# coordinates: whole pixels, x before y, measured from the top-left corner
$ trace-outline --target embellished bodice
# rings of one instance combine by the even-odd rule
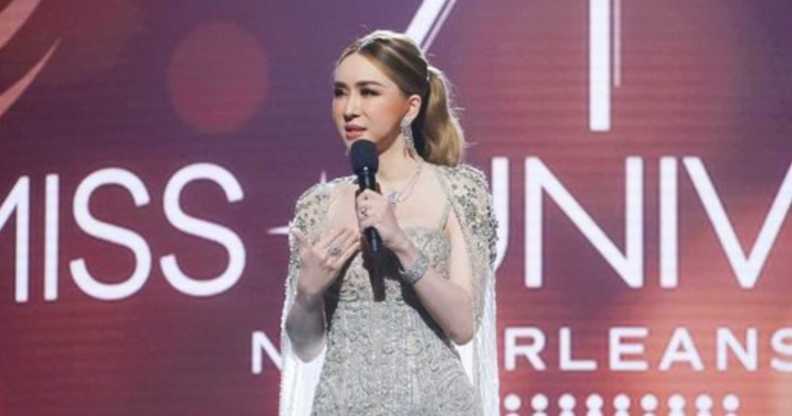
[[[375,267],[359,253],[350,263],[343,276],[327,294],[328,316],[327,351],[314,406],[314,415],[411,415],[478,414],[472,386],[465,373],[455,347],[423,307],[412,287],[401,282],[396,272],[395,258],[388,256],[386,251],[384,264]],[[420,248],[428,258],[430,266],[447,279],[450,253],[450,243],[443,230],[424,227],[408,227],[404,230],[415,246]],[[381,271],[386,297],[381,301],[375,301],[371,279],[376,278]]]

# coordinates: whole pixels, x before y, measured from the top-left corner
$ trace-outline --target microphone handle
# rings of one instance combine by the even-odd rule
[[[373,227],[368,227],[364,231],[371,253],[375,255],[379,254],[381,245],[382,245],[382,241],[380,236],[377,230]]]
[[[380,194],[379,186],[376,182],[374,173],[365,167],[363,173],[358,175],[359,190],[357,192],[356,196],[365,190],[370,189]],[[381,238],[377,230],[373,227],[369,227],[364,230],[364,232],[371,254],[376,255],[380,253],[382,242]]]
[[[365,236],[372,262],[370,263],[372,268],[369,277],[373,292],[373,297],[376,302],[382,302],[385,298],[385,284],[381,268],[381,260],[380,256],[382,244],[381,237],[378,232],[374,227],[369,227],[364,230]],[[376,183],[374,175],[370,170],[364,168],[364,172],[358,176],[359,189],[356,193],[356,196],[365,190],[370,189],[380,193],[379,185]]]

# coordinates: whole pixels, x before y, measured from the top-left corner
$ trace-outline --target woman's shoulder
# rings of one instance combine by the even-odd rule
[[[333,191],[342,187],[346,184],[352,184],[354,176],[348,176],[346,177],[341,177],[328,181],[323,180],[311,186],[301,194],[296,203],[294,213],[294,220],[290,224],[306,232],[310,230],[315,230],[318,225],[322,224],[327,213],[333,198],[338,193]]]
[[[465,164],[460,164],[452,167],[445,166],[438,169],[448,182],[452,198],[455,202],[456,211],[461,224],[466,228],[479,244],[478,248],[483,252],[489,252],[490,266],[495,261],[495,248],[497,223],[494,213],[492,199],[489,189],[489,182],[483,171],[471,165]]]
[[[482,170],[472,165],[464,163],[453,166],[437,165],[439,172],[452,184],[468,184],[480,190],[488,191],[488,180]]]
[[[335,178],[329,181],[323,180],[314,184],[304,191],[297,200],[297,211],[312,206],[322,205],[330,200],[334,194],[334,191],[346,186],[351,185],[354,181],[355,177],[352,175]]]

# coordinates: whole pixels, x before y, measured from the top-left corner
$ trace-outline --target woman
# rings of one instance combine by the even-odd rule
[[[356,196],[357,186],[351,176],[312,186],[298,200],[290,234],[290,258],[282,323],[282,358],[281,415],[497,415],[499,410],[495,328],[494,279],[492,271],[496,227],[484,174],[460,162],[465,141],[450,104],[444,75],[429,65],[419,48],[406,35],[377,30],[346,47],[337,63],[334,75],[333,119],[347,148],[360,139],[373,140],[379,156],[378,182],[381,193],[365,191]],[[376,257],[369,254],[362,231],[373,226],[380,235],[385,249]],[[385,299],[375,299],[371,282],[384,282]]]

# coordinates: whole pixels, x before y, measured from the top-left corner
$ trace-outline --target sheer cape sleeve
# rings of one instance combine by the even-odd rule
[[[497,226],[487,179],[482,172],[468,165],[460,165],[456,167],[439,167],[440,177],[462,230],[473,275],[474,318],[476,331],[473,339],[468,343],[457,347],[467,373],[480,397],[485,416],[499,416],[499,380],[496,339],[497,333],[494,264],[496,256]]]
[[[316,358],[309,362],[304,362],[296,355],[285,329],[286,319],[296,296],[297,282],[301,266],[299,254],[299,245],[291,231],[296,228],[311,241],[315,240],[324,226],[327,211],[330,201],[332,183],[320,183],[313,186],[303,193],[296,203],[294,219],[289,223],[289,255],[288,270],[285,286],[285,297],[281,319],[281,383],[279,409],[279,416],[306,416],[310,415],[313,398],[316,387],[324,360],[325,352],[324,347]]]

